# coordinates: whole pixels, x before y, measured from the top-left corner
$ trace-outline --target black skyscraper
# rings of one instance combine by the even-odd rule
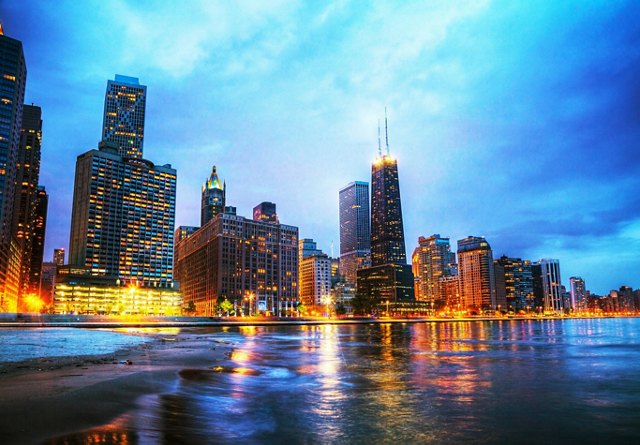
[[[397,162],[389,153],[388,136],[386,142],[386,154],[382,154],[379,143],[379,155],[372,165],[371,216],[371,257],[372,267],[358,270],[357,275],[357,304],[359,312],[367,312],[386,302],[414,301],[414,287],[411,266],[406,264],[406,256],[398,175]]]

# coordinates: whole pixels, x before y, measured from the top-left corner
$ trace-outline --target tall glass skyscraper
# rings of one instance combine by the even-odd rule
[[[146,101],[146,86],[140,84],[138,78],[124,76],[115,74],[115,80],[109,80],[105,96],[103,123],[102,140],[115,143],[118,147],[119,154],[123,157],[142,158],[143,154],[144,129]]]
[[[0,312],[13,312],[17,311],[20,268],[20,258],[19,249],[12,233],[17,156],[20,139],[26,79],[26,65],[21,42],[5,35],[0,24],[0,88],[2,99],[0,103],[0,257]]]
[[[367,182],[355,181],[342,188],[339,192],[340,245],[340,271],[346,281],[352,284],[356,284],[356,270],[370,266],[371,245],[369,207],[369,186]]]
[[[406,264],[406,255],[401,204],[397,162],[391,155],[386,154],[377,158],[372,165],[371,229],[371,256],[372,266],[377,266],[385,264]]]
[[[415,297],[414,288],[414,279],[411,266],[406,263],[406,256],[397,162],[389,153],[388,138],[387,136],[386,154],[382,154],[380,143],[378,149],[379,155],[372,164],[371,199],[371,267],[357,270],[357,294],[353,304],[360,305],[359,312],[373,310],[385,301],[390,302],[413,301]]]

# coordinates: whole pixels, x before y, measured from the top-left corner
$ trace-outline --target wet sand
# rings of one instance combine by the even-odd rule
[[[124,349],[112,354],[100,356],[36,359],[21,362],[0,364],[0,441],[4,444],[61,443],[79,443],[75,441],[58,441],[57,438],[104,425],[136,408],[141,396],[171,392],[179,379],[179,372],[184,369],[210,369],[220,364],[232,348],[230,344],[218,342],[207,336],[187,333],[175,335],[157,335],[149,342],[132,348]]]

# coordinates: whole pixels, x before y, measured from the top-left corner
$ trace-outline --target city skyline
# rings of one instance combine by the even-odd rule
[[[419,237],[439,233],[456,241],[470,235],[484,235],[491,244],[495,258],[504,254],[528,259],[559,258],[563,276],[582,276],[592,291],[602,295],[625,284],[636,288],[640,239],[637,142],[640,131],[633,105],[640,93],[633,78],[640,64],[633,21],[638,5],[606,2],[577,8],[574,4],[508,5],[481,1],[463,5],[411,5],[382,3],[373,7],[343,4],[295,6],[286,2],[268,6],[257,4],[194,6],[175,16],[166,5],[145,9],[122,2],[100,5],[63,3],[54,9],[42,3],[6,2],[0,8],[5,34],[23,42],[28,71],[25,102],[43,107],[42,182],[51,196],[45,258],[49,261],[53,248],[68,246],[75,157],[95,147],[100,138],[105,82],[116,74],[137,77],[148,89],[144,156],[172,164],[178,175],[176,225],[196,225],[200,214],[197,196],[200,184],[215,163],[232,187],[226,201],[248,215],[255,202],[276,201],[283,220],[300,228],[300,238],[314,238],[322,250],[339,255],[337,191],[351,181],[366,181],[376,150],[376,122],[388,105],[390,146],[401,166],[406,248],[412,252]],[[108,38],[87,29],[110,29],[106,24],[116,24]],[[118,51],[126,42],[128,52]]]

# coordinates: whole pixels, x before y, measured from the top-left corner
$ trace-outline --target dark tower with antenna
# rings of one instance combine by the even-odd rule
[[[388,123],[385,108],[385,137],[386,153],[382,153],[380,133],[380,124],[378,124],[378,155],[372,164],[371,195],[371,267],[357,271],[357,293],[360,300],[368,303],[368,309],[372,309],[377,305],[386,301],[393,302],[414,300],[412,267],[407,266],[397,162],[395,158],[390,155],[388,132]]]

